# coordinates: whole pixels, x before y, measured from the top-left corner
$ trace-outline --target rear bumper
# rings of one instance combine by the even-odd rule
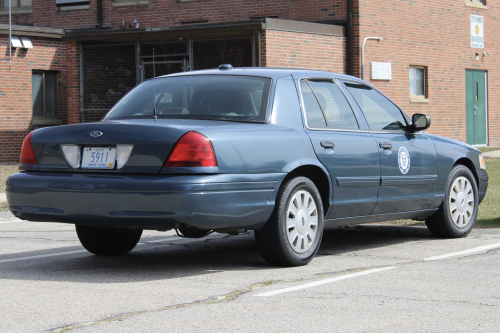
[[[145,229],[157,229],[168,228],[177,222],[197,227],[211,229],[226,228],[259,229],[268,219],[272,212],[277,192],[285,174],[259,174],[253,175],[231,174],[203,175],[156,175],[112,174],[83,173],[78,174],[49,172],[22,172],[10,176],[7,181],[7,197],[9,208],[14,215],[27,221],[59,222],[90,225],[135,227]]]

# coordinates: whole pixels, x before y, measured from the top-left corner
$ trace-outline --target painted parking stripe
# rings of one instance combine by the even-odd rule
[[[440,255],[427,258],[423,259],[425,261],[432,261],[444,259],[452,257],[462,256],[479,252],[483,252],[491,250],[496,248],[500,248],[500,243],[494,243],[496,244],[484,245],[486,246],[481,246],[467,250],[456,252]]]
[[[27,222],[27,221],[16,219],[18,220],[3,221],[0,222],[0,224],[15,223],[23,222]]]
[[[0,260],[0,263],[4,263],[11,262],[28,260],[35,259],[50,257],[74,254],[86,252],[88,253],[88,251],[84,250],[79,250],[77,251],[72,251],[56,253],[41,255],[32,256],[17,258],[8,259]]]
[[[314,282],[304,284],[292,287],[280,289],[255,295],[261,297],[267,297],[274,296],[280,294],[314,287],[326,284],[348,279],[366,275],[396,268],[397,267],[385,267],[383,268],[373,269],[355,273],[345,275],[333,278],[326,279]]]
[[[71,251],[63,252],[32,256],[16,258],[6,259],[0,260],[0,264],[3,263],[21,261],[34,259],[51,257],[67,255],[82,253],[90,253],[86,250],[79,250],[75,251]],[[172,241],[172,240],[176,241],[180,240],[178,236],[171,236],[169,237],[163,238],[158,240],[146,241],[141,242],[137,244],[138,246],[143,245]]]

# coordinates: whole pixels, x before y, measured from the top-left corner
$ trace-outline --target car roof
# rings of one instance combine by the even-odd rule
[[[223,69],[216,69],[200,70],[178,73],[162,76],[160,77],[166,77],[190,75],[236,75],[255,76],[272,78],[276,78],[291,75],[295,78],[310,77],[327,77],[353,80],[363,82],[358,78],[347,75],[331,72],[303,69],[280,68],[260,67],[239,67],[241,68]]]

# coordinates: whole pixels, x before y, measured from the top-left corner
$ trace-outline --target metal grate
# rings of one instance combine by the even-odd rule
[[[252,67],[254,63],[252,37],[243,37],[239,38],[218,39],[204,40],[193,40],[193,51],[194,69],[198,70],[201,69],[217,68],[221,64],[230,64],[234,67]]]
[[[131,89],[136,85],[136,77],[135,52],[136,44],[94,44],[82,44],[83,62],[83,99],[84,121],[87,122],[100,120],[113,105]]]
[[[202,69],[217,68],[220,64],[227,63],[231,64],[235,67],[249,67],[254,66],[253,37],[243,37],[239,38],[171,41],[158,43],[128,43],[124,44],[112,43],[82,43],[82,59],[83,87],[82,91],[83,97],[83,122],[99,121],[113,106],[119,100],[139,82],[152,78],[153,74],[159,76],[195,69]],[[155,57],[155,62],[153,71],[153,48]]]

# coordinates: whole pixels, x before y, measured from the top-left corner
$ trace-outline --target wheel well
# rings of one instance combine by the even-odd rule
[[[320,167],[312,165],[305,165],[307,166],[302,166],[295,169],[287,175],[283,181],[283,183],[290,179],[300,176],[306,177],[310,179],[314,183],[320,194],[323,206],[325,217],[330,205],[329,200],[329,195],[330,189],[328,177]]]
[[[463,165],[469,169],[473,174],[476,181],[476,184],[479,184],[479,178],[476,172],[476,169],[473,163],[470,159],[466,158],[462,158],[455,162],[454,167],[459,164],[462,165]]]

